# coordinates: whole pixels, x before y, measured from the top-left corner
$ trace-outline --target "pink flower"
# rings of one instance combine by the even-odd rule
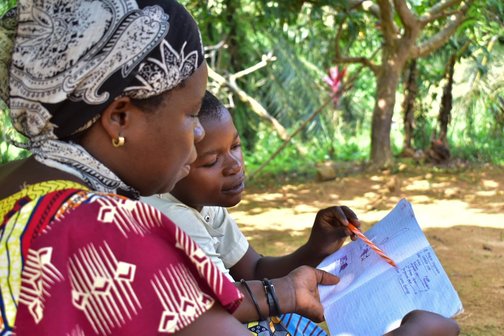
[[[330,87],[332,92],[334,105],[337,106],[340,97],[342,92],[343,86],[343,78],[346,73],[346,68],[343,68],[340,72],[337,66],[329,68],[328,75],[323,79]]]

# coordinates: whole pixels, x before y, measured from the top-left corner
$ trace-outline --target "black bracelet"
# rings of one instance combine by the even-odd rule
[[[241,279],[240,282],[245,288],[251,298],[257,312],[260,320],[265,320],[265,319],[261,313],[260,310],[259,306],[248,284],[244,279]]]
[[[270,280],[266,278],[264,278],[262,282],[263,284],[266,296],[270,314],[268,315],[273,316],[277,316],[281,314],[281,311],[279,305],[278,298],[277,298],[274,286]]]

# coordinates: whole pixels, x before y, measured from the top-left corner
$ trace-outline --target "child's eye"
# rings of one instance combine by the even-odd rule
[[[232,150],[237,149],[241,148],[241,143],[237,143],[235,144],[230,148],[234,149]]]
[[[218,159],[216,156],[215,159],[210,162],[203,164],[201,167],[209,168],[212,167],[217,163]]]

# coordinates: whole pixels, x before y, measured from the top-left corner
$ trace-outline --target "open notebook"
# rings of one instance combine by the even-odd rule
[[[416,220],[410,203],[403,198],[387,216],[364,234],[397,263],[397,269],[391,266],[359,239],[348,244],[324,260],[318,267],[340,277],[340,283],[334,286],[319,286],[321,300],[325,310],[325,316],[331,335],[341,335],[372,336],[381,335],[399,326],[402,317],[411,310],[420,309],[435,312],[447,317],[452,317],[463,311],[462,303],[441,264],[427,240]]]

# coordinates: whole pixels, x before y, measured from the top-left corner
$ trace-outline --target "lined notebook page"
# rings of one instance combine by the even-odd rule
[[[402,317],[413,309],[420,309],[435,312],[451,318],[463,310],[462,304],[444,269],[417,222],[410,203],[403,199],[396,206],[387,216],[364,234],[398,264],[397,269],[391,266],[374,252],[360,239],[345,246],[324,260],[318,267],[339,276],[341,282],[334,286],[319,286],[321,300],[324,307],[326,320],[331,335],[347,335],[366,336],[381,335],[399,326]]]

